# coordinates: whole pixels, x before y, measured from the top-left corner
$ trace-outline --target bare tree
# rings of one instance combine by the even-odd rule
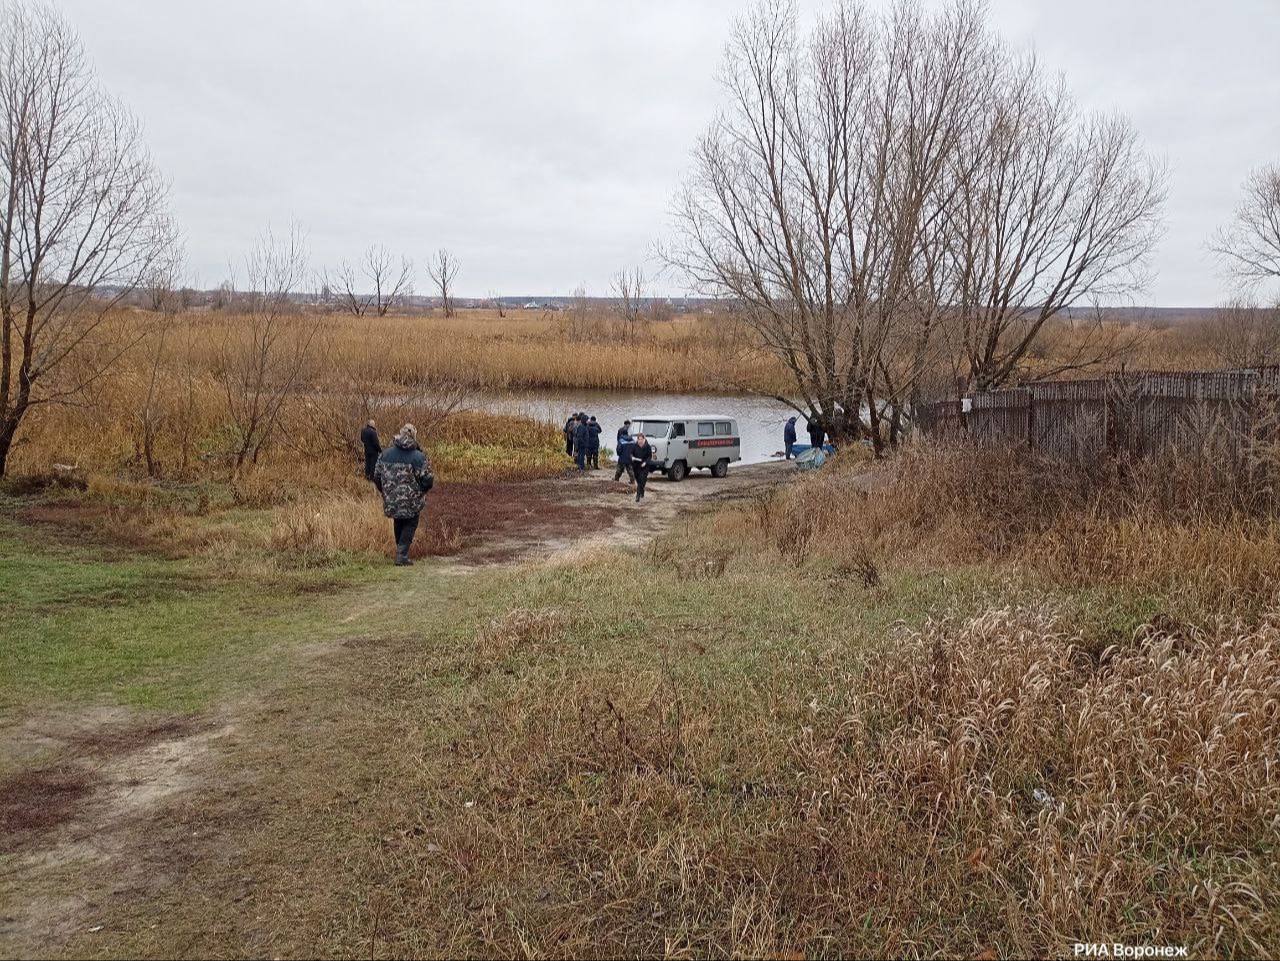
[[[440,248],[433,259],[428,264],[427,268],[429,275],[439,291],[442,301],[445,317],[453,317],[455,312],[453,301],[454,280],[459,268],[459,263],[446,248]]]
[[[723,297],[792,375],[795,393],[779,398],[824,424],[837,439],[868,433],[878,453],[901,436],[904,417],[924,380],[952,380],[949,368],[963,360],[982,387],[1010,377],[1048,319],[1080,300],[1126,293],[1140,285],[1145,258],[1155,240],[1163,191],[1163,173],[1140,152],[1133,131],[1123,120],[1078,119],[1065,92],[1047,89],[1032,61],[1013,58],[987,27],[983,3],[957,0],[933,13],[916,0],[903,0],[883,14],[857,3],[840,4],[801,41],[791,5],[767,3],[738,23],[730,43],[724,77],[730,106],[696,147],[694,173],[677,206],[682,242],[670,260],[706,292]]]
[[[321,289],[343,310],[355,316],[363,316],[372,311],[378,316],[384,316],[391,310],[402,306],[413,293],[412,265],[408,258],[400,258],[398,266],[390,251],[383,245],[372,245],[366,251],[358,268],[345,261],[332,271],[323,275]]]
[[[232,477],[238,475],[247,463],[255,463],[274,439],[282,409],[288,397],[308,367],[320,325],[317,317],[300,311],[292,296],[306,273],[306,250],[300,230],[295,225],[287,237],[280,238],[267,231],[244,261],[249,288],[245,293],[245,326],[228,328],[220,348],[218,363],[234,433],[229,453]]]
[[[157,224],[156,248],[157,254],[144,279],[144,284],[148,307],[155,312],[175,313],[184,308],[184,298],[179,290],[185,265],[185,245],[181,235],[173,221],[166,217]]]
[[[1013,377],[1047,321],[1076,305],[1123,298],[1145,287],[1147,259],[1159,237],[1166,178],[1162,166],[1142,152],[1136,132],[1125,118],[1114,116],[1081,117],[1062,83],[1047,85],[1034,59],[1003,56],[980,118],[952,165],[952,183],[947,183],[939,204],[948,293],[945,299],[959,312],[968,379],[977,391],[999,387]],[[1101,323],[1092,329],[1098,334],[1055,367],[1038,371],[1043,377],[1107,359],[1112,342]]]
[[[613,281],[613,289],[618,299],[617,310],[623,323],[626,338],[632,341],[636,338],[638,322],[642,311],[642,302],[645,279],[642,268],[637,266],[629,270],[625,268],[618,271]]]
[[[506,314],[506,307],[500,295],[496,291],[490,293],[489,298],[490,308],[496,311],[499,318],[505,318]]]
[[[102,376],[137,339],[138,332],[108,321],[111,309],[141,286],[159,256],[167,193],[142,143],[135,118],[101,90],[77,36],[61,16],[46,7],[16,2],[0,5],[0,477],[5,473],[18,428],[29,411],[40,405],[71,401]]]
[[[1211,248],[1223,261],[1237,279],[1247,286],[1253,286],[1266,281],[1280,279],[1280,164],[1273,164],[1254,171],[1244,185],[1244,198],[1237,209],[1233,223],[1219,231],[1211,242]]]
[[[762,5],[735,26],[723,71],[730,106],[697,145],[694,174],[677,204],[682,240],[669,261],[686,271],[698,288],[733,302],[736,312],[791,374],[795,393],[779,398],[824,424],[837,439],[862,435],[864,409],[878,452],[884,443],[878,420],[888,398],[906,393],[918,375],[911,346],[929,339],[914,332],[938,319],[940,280],[930,282],[921,244],[938,236],[939,192],[990,83],[992,52],[979,5],[959,1],[937,14],[924,14],[916,4],[901,3],[882,16],[858,4],[840,5],[802,41],[797,35],[796,12],[789,4]]]
[[[230,309],[236,303],[236,293],[234,277],[223,280],[213,291],[211,303],[211,308],[216,311],[224,311]]]
[[[589,301],[585,285],[579,284],[572,292],[570,296],[570,304],[566,314],[567,323],[562,326],[569,337],[575,340],[583,340],[591,338],[592,334],[589,323]]]

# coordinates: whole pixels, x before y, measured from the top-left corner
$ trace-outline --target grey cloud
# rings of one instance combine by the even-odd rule
[[[618,266],[644,261],[669,229],[669,207],[696,137],[714,115],[720,95],[714,76],[737,2],[546,0],[536,2],[313,2],[266,0],[191,4],[160,0],[62,0],[108,85],[143,119],[155,155],[174,185],[175,211],[188,233],[191,263],[201,282],[212,286],[266,224],[303,223],[317,264],[354,256],[372,241],[422,260],[443,244],[460,256],[462,292],[563,293],[579,282],[602,294]],[[992,0],[992,14],[1003,33],[1017,43],[1033,45],[1046,65],[1063,72],[1085,107],[1130,113],[1152,150],[1170,161],[1169,234],[1159,252],[1150,302],[1166,306],[1214,303],[1226,289],[1202,250],[1206,234],[1228,217],[1248,169],[1280,157],[1280,0],[1236,0],[1212,5],[1193,0]]]

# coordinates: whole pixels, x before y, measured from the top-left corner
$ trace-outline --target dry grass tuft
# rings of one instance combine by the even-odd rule
[[[1280,806],[1280,768],[1269,762],[1280,739],[1280,629],[1271,621],[1251,631],[1234,625],[1191,637],[1147,627],[1130,644],[1109,648],[1095,661],[1086,655],[1087,643],[1049,610],[993,611],[958,627],[937,623],[872,664],[859,680],[851,709],[825,718],[797,746],[797,759],[811,792],[804,818],[816,838],[825,838],[839,870],[821,882],[833,891],[859,882],[885,924],[893,918],[926,917],[930,903],[959,923],[955,931],[917,931],[943,953],[960,953],[986,943],[1025,957],[1053,953],[1078,938],[1196,944],[1202,949],[1259,952],[1280,933],[1274,908],[1274,817]],[[890,888],[865,885],[876,876],[896,879]]]
[[[518,653],[530,648],[540,648],[553,642],[562,634],[569,620],[562,611],[551,609],[537,609],[515,608],[489,622],[477,635],[475,641],[475,661],[478,670],[486,666],[507,661]]]

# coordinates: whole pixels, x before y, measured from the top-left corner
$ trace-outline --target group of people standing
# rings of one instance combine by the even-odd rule
[[[652,469],[653,448],[641,432],[632,438],[630,420],[626,420],[617,433],[616,442],[617,464],[613,481],[618,482],[625,472],[629,485],[636,486],[636,502],[643,500],[647,478]],[[569,416],[563,428],[566,455],[573,457],[579,471],[599,469],[600,435],[603,429],[595,416],[580,412]]]
[[[820,417],[814,413],[807,418],[807,429],[811,447],[817,450],[821,450],[826,440],[827,432]],[[797,416],[790,416],[784,426],[784,445],[785,459],[790,460],[794,455],[793,451],[797,438]]]
[[[583,411],[570,416],[563,429],[567,455],[573,457],[579,471],[599,469],[600,435],[603,429],[593,414],[590,418]]]
[[[370,419],[362,429],[360,436],[365,458],[365,476],[378,490],[383,500],[384,515],[393,520],[393,532],[396,548],[395,564],[402,567],[414,564],[409,555],[427,494],[434,486],[434,477],[428,460],[418,441],[416,427],[412,424],[404,424],[397,433],[391,447],[382,449],[375,421]]]

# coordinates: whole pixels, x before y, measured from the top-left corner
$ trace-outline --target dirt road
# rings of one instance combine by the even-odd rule
[[[614,483],[612,468],[529,482],[450,491],[447,486],[428,500],[428,530],[464,568],[499,563],[512,563],[594,548],[604,542],[634,545],[662,532],[681,513],[756,495],[792,477],[794,468],[780,461],[731,468],[726,478],[713,478],[709,473],[696,472],[677,484],[658,474],[651,475],[643,502],[634,501],[635,488],[624,480]]]

